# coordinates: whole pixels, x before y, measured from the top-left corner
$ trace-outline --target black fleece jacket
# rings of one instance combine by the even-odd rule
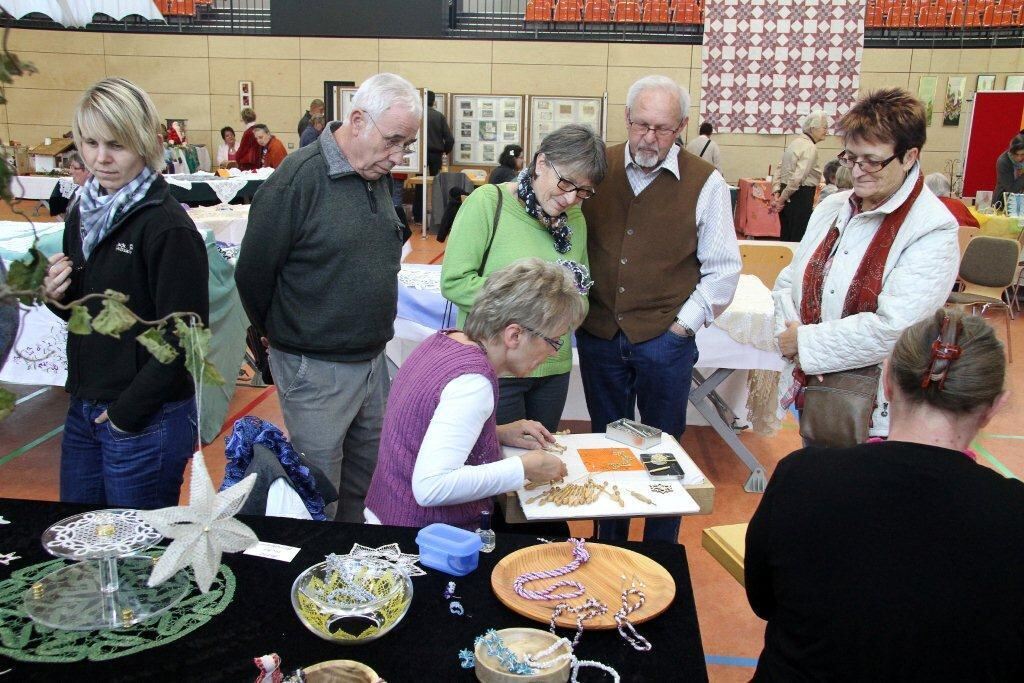
[[[83,256],[78,203],[68,215],[63,238],[63,250],[73,263],[72,281],[62,301],[67,302],[110,289],[128,295],[127,307],[145,320],[155,320],[173,312],[194,312],[209,324],[208,267],[205,245],[195,225],[178,202],[170,195],[167,183],[158,176],[143,200],[120,218],[112,231],[96,246],[87,262]],[[142,431],[163,404],[194,396],[194,383],[185,368],[183,351],[172,364],[161,364],[134,338],[147,328],[138,324],[117,339],[94,332],[88,335],[68,334],[68,375],[66,390],[77,398],[109,402],[108,417],[118,428],[131,432]],[[86,303],[90,314],[95,317],[103,307],[99,299]],[[177,348],[172,326],[167,326],[166,338]],[[70,314],[51,305],[53,312],[67,321]]]

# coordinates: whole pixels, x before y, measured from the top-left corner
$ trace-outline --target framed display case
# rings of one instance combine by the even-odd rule
[[[531,96],[529,100],[529,109],[530,115],[528,147],[524,146],[527,160],[532,159],[542,140],[552,131],[570,123],[578,123],[591,126],[602,138],[606,138],[605,97],[565,97]]]
[[[358,87],[339,87],[334,90],[334,111],[341,111],[336,120],[346,121],[353,108],[352,101]],[[422,136],[418,136],[417,141],[411,145],[412,153],[406,157],[405,163],[393,167],[392,172],[399,173],[419,173],[422,167],[421,150],[426,146],[419,143]],[[443,97],[438,94],[438,98]]]
[[[452,94],[450,122],[455,143],[450,163],[462,166],[496,166],[501,152],[506,145],[513,144],[523,145],[525,137],[524,125],[525,121],[524,97],[520,95],[496,95]]]

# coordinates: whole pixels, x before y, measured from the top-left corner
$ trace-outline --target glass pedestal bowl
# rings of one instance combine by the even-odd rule
[[[308,629],[325,640],[341,644],[359,644],[377,639],[395,627],[405,615],[412,600],[413,588],[410,577],[391,563],[371,558],[340,556],[309,567],[296,578],[291,590],[292,606],[300,620]]]

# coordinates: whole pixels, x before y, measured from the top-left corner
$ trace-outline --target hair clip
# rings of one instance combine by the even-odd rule
[[[959,324],[950,327],[950,319],[948,315],[943,318],[938,336],[931,345],[931,358],[929,366],[921,383],[921,388],[926,388],[933,382],[937,382],[940,390],[942,389],[952,361],[958,359],[962,353],[962,349],[956,342],[959,331]]]

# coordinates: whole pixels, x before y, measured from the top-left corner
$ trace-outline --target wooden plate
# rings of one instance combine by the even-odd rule
[[[617,628],[613,614],[621,607],[622,575],[626,576],[627,584],[635,576],[644,583],[645,605],[630,615],[630,622],[638,624],[658,616],[668,608],[675,596],[675,583],[667,570],[652,560],[631,550],[587,541],[586,546],[591,555],[589,561],[572,573],[553,579],[541,579],[525,584],[529,590],[538,590],[562,580],[573,580],[582,583],[587,590],[583,595],[567,602],[574,606],[581,605],[588,598],[597,598],[609,607],[606,614],[584,622],[584,628],[599,630]],[[514,552],[499,561],[491,575],[492,589],[503,604],[518,614],[548,625],[557,601],[537,601],[524,599],[514,592],[513,585],[516,578],[524,573],[549,570],[563,567],[572,560],[572,546],[567,542],[534,545]],[[576,629],[575,614],[564,613],[556,621],[557,626]]]

